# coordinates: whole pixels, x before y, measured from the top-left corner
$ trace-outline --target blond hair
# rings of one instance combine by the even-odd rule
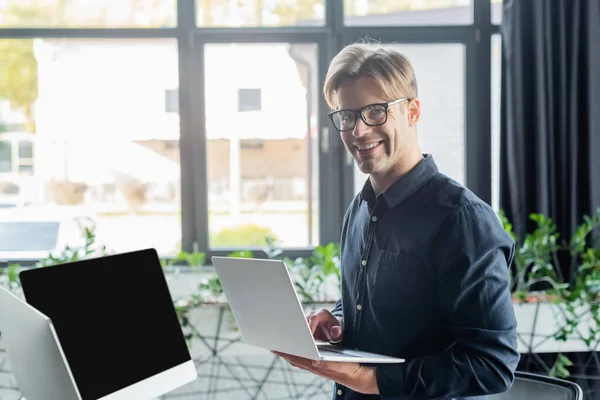
[[[335,109],[339,106],[337,102],[337,91],[344,80],[348,78],[368,77],[373,79],[387,98],[388,102],[403,97],[415,98],[418,93],[417,83],[413,67],[409,60],[395,46],[376,43],[355,43],[345,47],[332,59],[325,80],[323,90],[325,98],[330,108]]]

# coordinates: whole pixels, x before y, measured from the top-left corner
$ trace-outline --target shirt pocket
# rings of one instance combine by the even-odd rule
[[[380,249],[377,254],[375,263],[371,269],[371,297],[374,308],[384,312],[402,312],[406,315],[428,303],[435,297],[435,278],[428,266],[425,265],[417,255],[396,252]]]

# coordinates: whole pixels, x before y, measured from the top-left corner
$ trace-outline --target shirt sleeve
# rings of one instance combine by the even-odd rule
[[[343,315],[342,302],[340,298],[336,303],[336,304],[332,311],[331,312],[334,316],[339,317],[343,317]]]
[[[439,282],[437,294],[443,319],[448,325],[448,331],[454,338],[453,345],[440,353],[421,358],[408,360],[403,364],[381,365],[376,368],[376,376],[381,398],[437,398],[479,396],[506,391],[511,387],[520,356],[517,350],[516,321],[510,291],[509,265],[512,261],[514,250],[514,242],[502,227],[492,209],[485,204],[466,205],[442,226],[433,243],[436,254],[434,260]]]
[[[341,324],[342,329],[342,333],[345,327],[344,322],[342,306],[342,302],[341,299],[339,299],[336,304],[334,308],[331,312],[335,317],[337,317]],[[342,344],[343,342],[343,334],[341,339],[337,341],[331,341],[331,343],[338,344]]]

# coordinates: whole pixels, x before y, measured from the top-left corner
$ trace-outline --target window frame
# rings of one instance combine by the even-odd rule
[[[500,27],[491,23],[491,0],[472,0],[473,20],[472,25],[394,26],[345,26],[344,21],[344,5],[342,0],[325,0],[325,22],[318,26],[220,28],[196,26],[196,0],[177,0],[177,26],[165,28],[0,28],[0,39],[47,38],[104,38],[109,39],[152,38],[173,38],[177,40],[178,51],[181,179],[182,251],[205,252],[209,264],[210,256],[227,254],[234,249],[214,251],[208,248],[208,223],[206,193],[206,159],[195,155],[205,153],[202,81],[197,76],[204,74],[198,49],[205,43],[268,43],[277,42],[316,43],[318,47],[318,82],[321,89],[330,59],[345,45],[366,36],[387,41],[407,43],[460,43],[465,45],[465,168],[466,186],[491,205],[491,35],[500,33]],[[319,96],[318,110],[319,154],[319,231],[320,245],[338,241],[344,214],[350,202],[355,197],[353,161],[347,154],[334,128],[326,115],[328,110],[323,96]],[[290,257],[309,256],[313,248],[284,248],[284,255]],[[256,249],[255,257],[266,257],[262,250]]]

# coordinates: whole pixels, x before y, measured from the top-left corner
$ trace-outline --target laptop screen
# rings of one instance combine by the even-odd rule
[[[186,362],[190,360],[189,353],[158,256],[154,248],[65,264],[21,271],[20,277],[26,301],[52,320],[62,347],[83,400],[95,400]]]

